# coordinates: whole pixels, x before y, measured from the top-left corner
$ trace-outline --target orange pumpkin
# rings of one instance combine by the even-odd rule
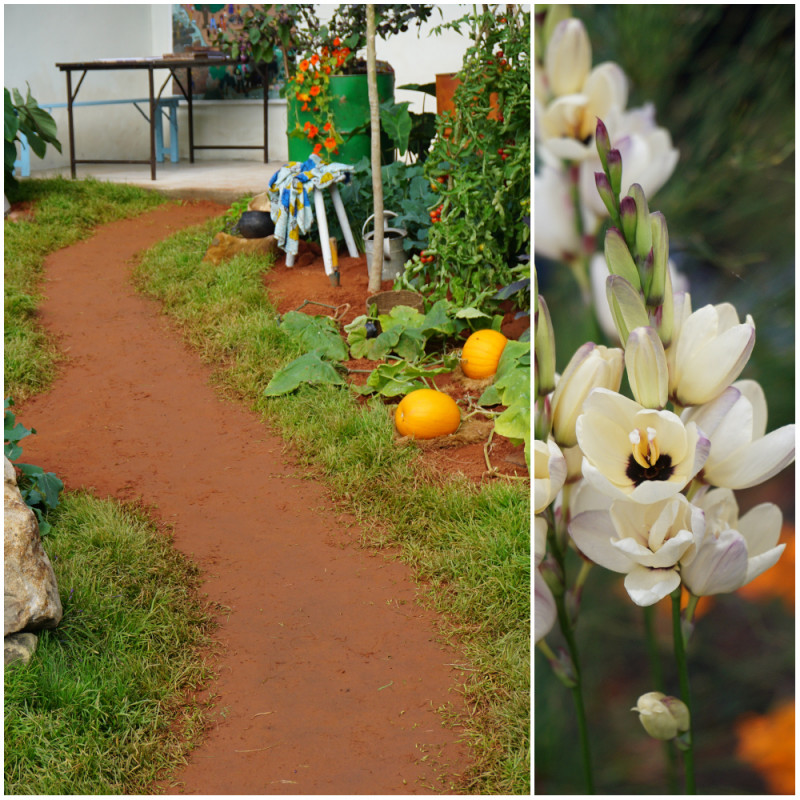
[[[474,332],[467,340],[462,350],[461,361],[461,369],[468,378],[479,379],[490,377],[496,373],[500,358],[508,340],[502,333],[491,329],[485,329]]]
[[[458,429],[461,421],[460,411],[453,398],[442,392],[431,389],[420,389],[411,392],[402,399],[395,412],[395,424],[398,431],[402,436],[410,436],[420,439],[428,439],[453,433]]]

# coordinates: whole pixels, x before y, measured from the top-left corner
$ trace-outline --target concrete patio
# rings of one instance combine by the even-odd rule
[[[176,163],[166,162],[157,165],[157,179],[151,181],[149,164],[77,164],[76,171],[78,179],[91,177],[101,181],[130,184],[158,191],[166,195],[186,199],[208,199],[227,204],[244,196],[257,194],[266,190],[270,178],[282,166],[282,162],[267,163],[251,160],[202,160],[191,164],[186,158]],[[31,169],[31,179],[61,176],[70,179],[70,169],[68,165],[55,169]]]

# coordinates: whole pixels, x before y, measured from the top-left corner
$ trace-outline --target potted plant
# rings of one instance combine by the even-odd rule
[[[306,19],[307,26],[297,39],[305,41],[305,50],[298,54],[293,80],[287,82],[287,133],[289,137],[289,156],[291,160],[305,160],[313,151],[325,158],[351,163],[370,155],[369,122],[369,108],[366,60],[362,54],[366,47],[366,6],[362,4],[339,5],[328,26]],[[418,28],[432,13],[433,5],[388,4],[376,6],[376,34],[383,39],[397,33],[406,31],[414,21]],[[394,96],[394,71],[388,63],[378,61],[378,93],[380,102],[392,101]],[[382,148],[385,162],[393,161],[393,147],[388,139],[384,139]]]

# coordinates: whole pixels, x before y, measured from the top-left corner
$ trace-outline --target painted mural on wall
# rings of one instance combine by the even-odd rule
[[[190,52],[215,52],[214,42],[218,32],[239,29],[242,24],[242,15],[250,9],[263,8],[263,5],[245,4],[172,4],[173,53],[178,54]],[[192,70],[192,91],[194,96],[203,99],[217,99],[238,98],[263,99],[263,88],[260,76],[247,65],[243,65],[211,67],[206,69],[196,68]],[[269,98],[277,98],[284,80],[282,60],[277,57],[269,67]],[[175,94],[180,94],[180,90],[176,85],[173,90]]]

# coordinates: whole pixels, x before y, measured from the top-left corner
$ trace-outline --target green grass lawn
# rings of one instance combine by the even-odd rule
[[[291,396],[267,399],[262,393],[273,373],[300,353],[281,329],[262,282],[263,263],[242,256],[216,267],[200,261],[211,237],[221,227],[219,221],[181,232],[149,251],[136,271],[136,283],[143,292],[159,299],[206,363],[213,364],[219,389],[252,407],[293,444],[310,469],[324,478],[336,498],[365,522],[366,546],[400,545],[417,578],[428,586],[428,602],[443,615],[443,635],[459,642],[472,670],[466,698],[472,713],[465,722],[477,761],[462,790],[485,794],[529,794],[530,587],[529,520],[529,483],[499,480],[478,490],[464,479],[442,480],[426,474],[414,447],[399,448],[394,445],[392,426],[385,406],[377,398],[361,404],[346,388],[304,386]],[[47,648],[24,673],[43,671]],[[7,384],[15,393],[32,384],[10,379],[7,363]],[[120,754],[119,775],[133,767],[130,755]],[[25,705],[25,695],[8,692],[7,702]],[[139,785],[138,778],[120,779],[127,792]],[[30,276],[28,293],[35,305],[35,276]],[[42,371],[43,379],[28,391],[40,391],[49,373]],[[56,184],[41,194],[58,193],[62,187]],[[10,765],[7,734],[7,778]],[[41,341],[30,349],[43,351]],[[61,716],[56,706],[48,714]],[[98,781],[94,791],[106,791]],[[51,539],[61,536],[57,526]]]

